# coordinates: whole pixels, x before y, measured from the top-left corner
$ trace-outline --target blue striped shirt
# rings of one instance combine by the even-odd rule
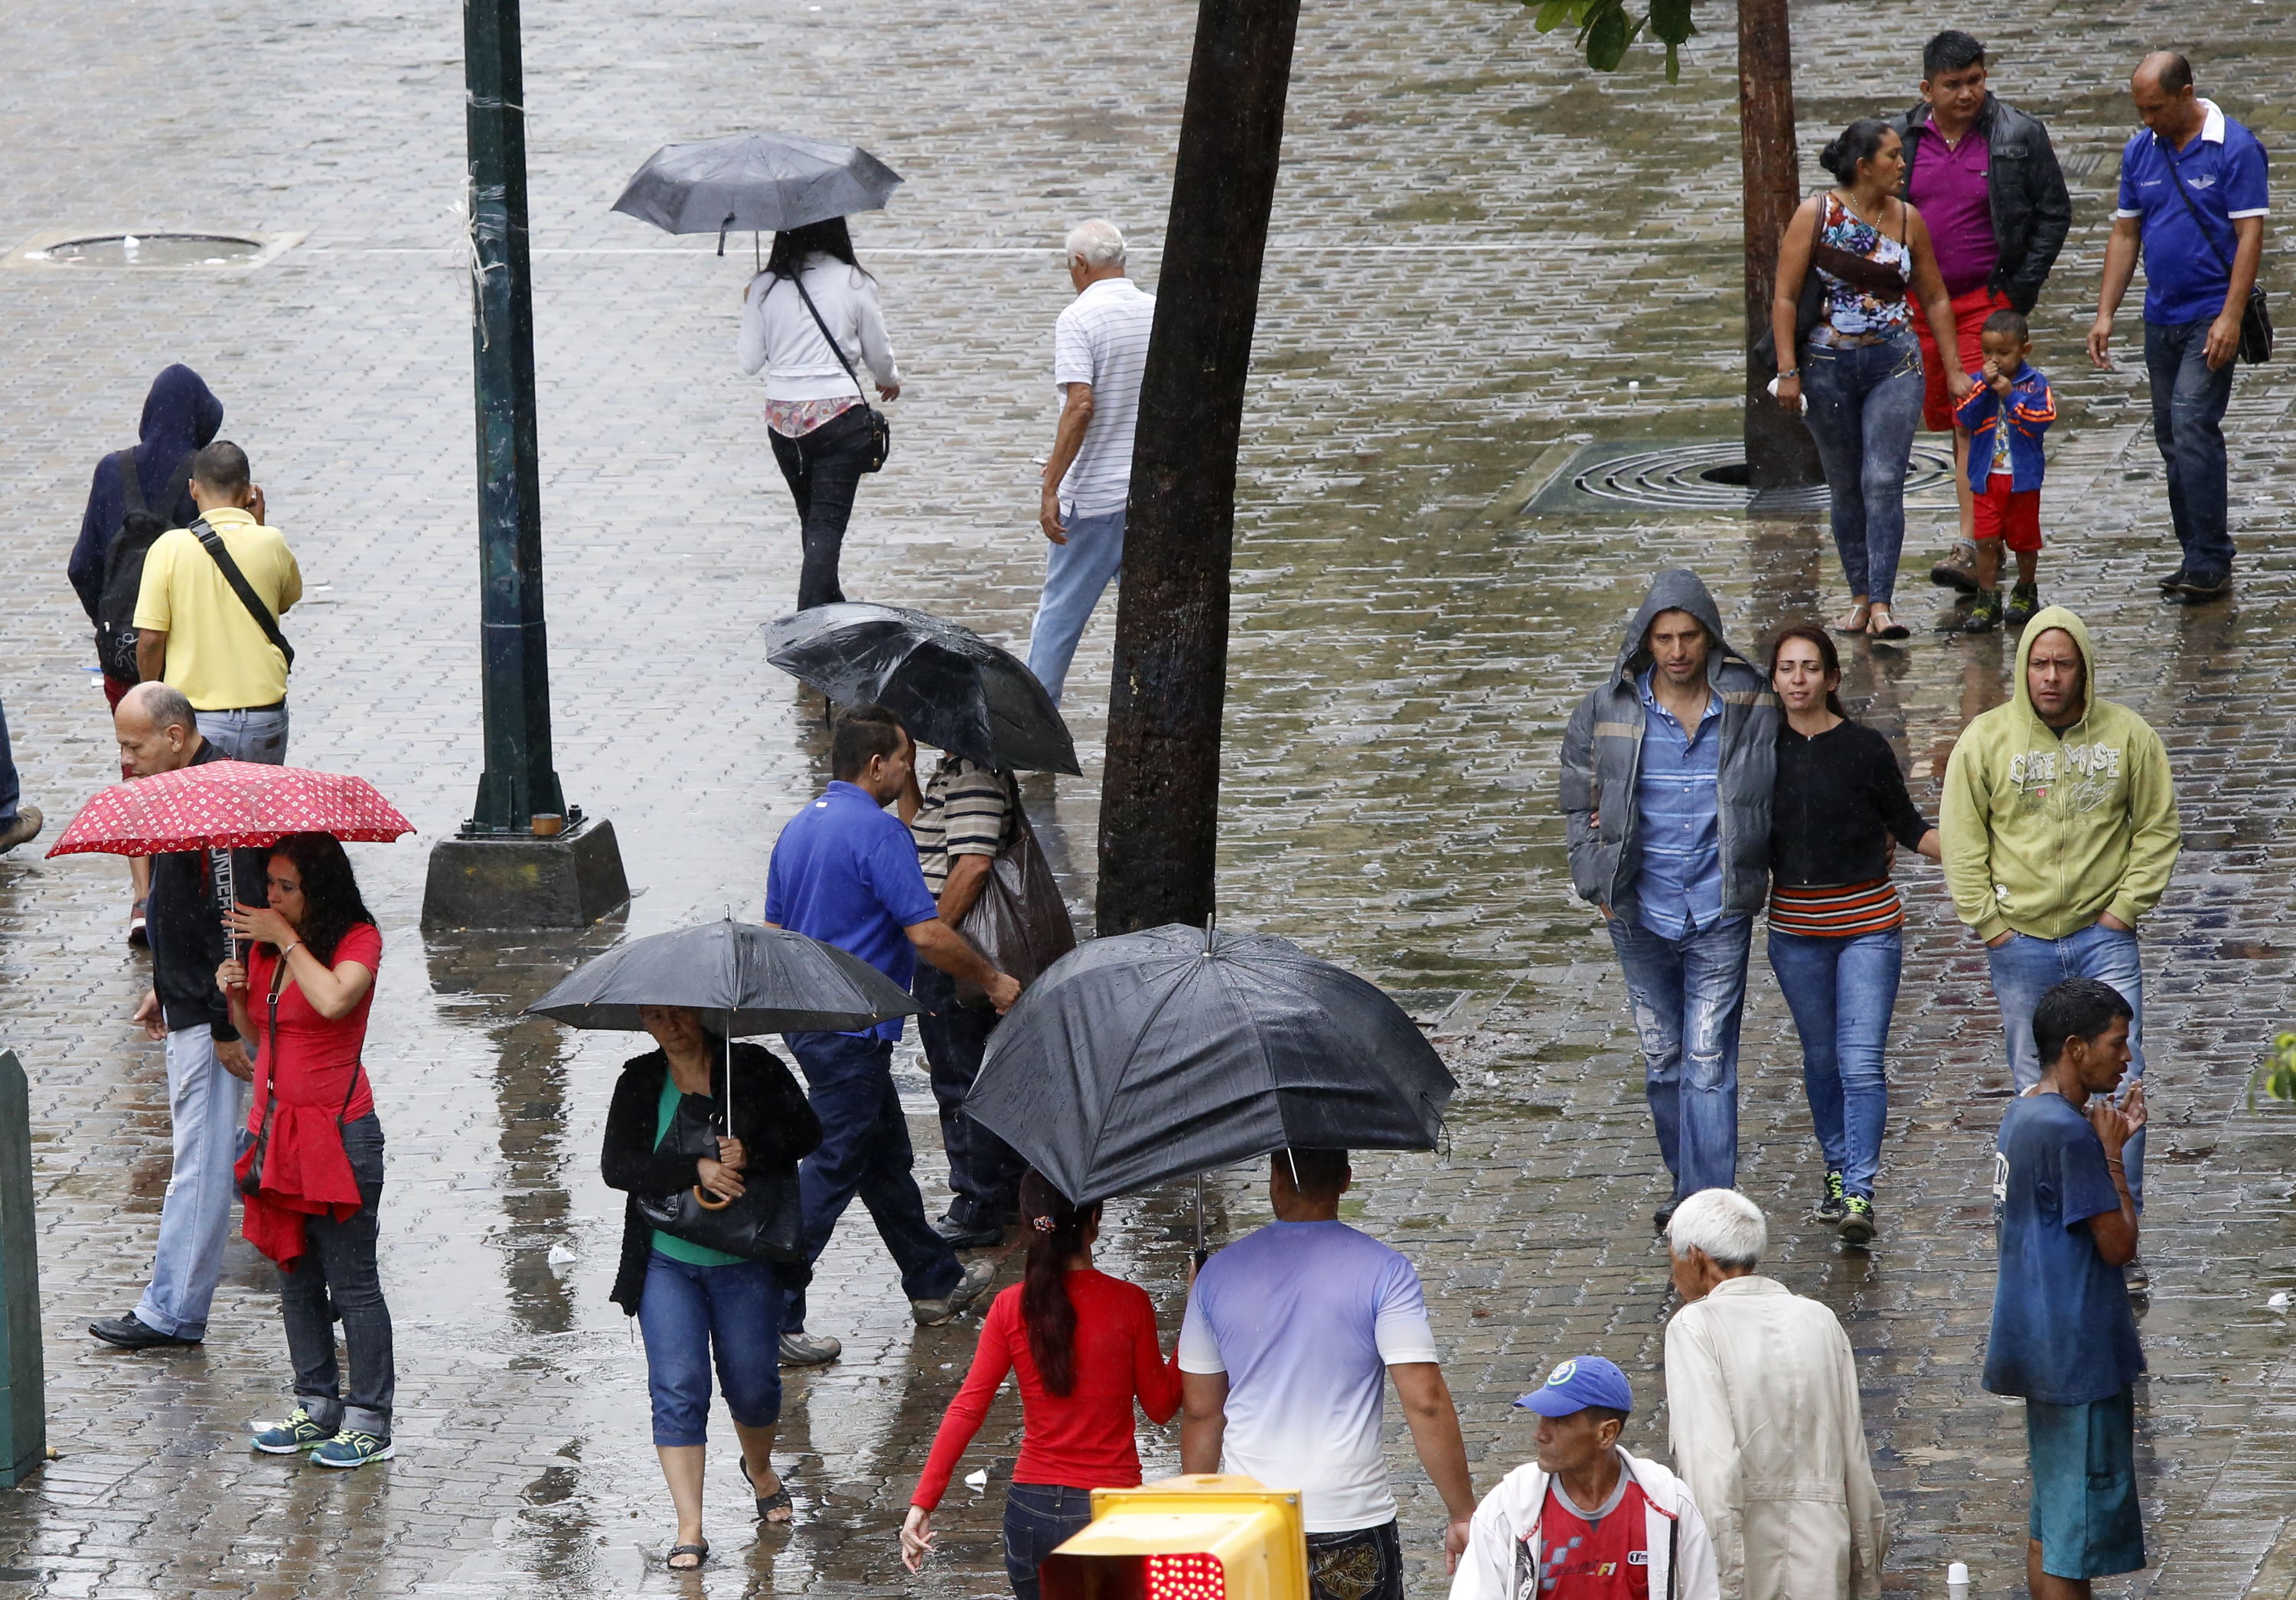
[[[1711,693],[1695,730],[1688,734],[1653,697],[1652,668],[1636,680],[1645,713],[1636,791],[1636,841],[1642,860],[1636,891],[1642,926],[1665,939],[1679,939],[1720,921],[1722,912],[1722,877],[1718,836],[1719,696]]]

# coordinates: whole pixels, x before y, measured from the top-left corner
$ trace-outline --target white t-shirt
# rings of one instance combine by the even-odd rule
[[[1222,1250],[1205,1262],[1191,1295],[1179,1339],[1178,1363],[1183,1372],[1227,1374],[1223,1471],[1252,1475],[1269,1487],[1300,1490],[1307,1532],[1315,1534],[1377,1527],[1398,1515],[1381,1452],[1386,1366],[1438,1360],[1417,1275],[1406,1257],[1341,1222],[1273,1223]]]
[[[1091,385],[1095,410],[1080,448],[1062,480],[1059,497],[1063,506],[1076,515],[1096,516],[1124,510],[1128,500],[1140,388],[1155,301],[1125,277],[1089,283],[1057,319],[1054,334],[1054,381],[1065,395],[1066,385],[1080,382]]]

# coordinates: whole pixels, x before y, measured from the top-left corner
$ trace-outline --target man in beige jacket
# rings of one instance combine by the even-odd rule
[[[1872,1600],[1879,1595],[1888,1527],[1863,1432],[1857,1381],[1850,1345],[1832,1310],[1754,1272],[1767,1238],[1763,1213],[1735,1190],[1708,1189],[1685,1199],[1669,1226],[1673,1281],[1685,1303],[1666,1331],[1665,1366],[1674,1464],[1704,1515],[1717,1549],[1723,1595],[1730,1600]]]

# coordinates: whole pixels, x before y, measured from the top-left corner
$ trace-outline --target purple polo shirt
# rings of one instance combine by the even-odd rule
[[[1998,250],[1992,227],[1988,185],[1989,147],[1984,134],[1972,125],[1956,146],[1949,147],[1932,124],[1923,127],[1908,196],[1928,226],[1938,266],[1948,295],[1955,298],[1985,288],[1997,263]]]

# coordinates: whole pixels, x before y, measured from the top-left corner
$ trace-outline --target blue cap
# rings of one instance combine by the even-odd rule
[[[1560,1418],[1594,1406],[1631,1414],[1634,1403],[1628,1380],[1618,1366],[1603,1358],[1589,1356],[1562,1362],[1551,1372],[1544,1386],[1513,1402],[1519,1407],[1545,1416]]]

